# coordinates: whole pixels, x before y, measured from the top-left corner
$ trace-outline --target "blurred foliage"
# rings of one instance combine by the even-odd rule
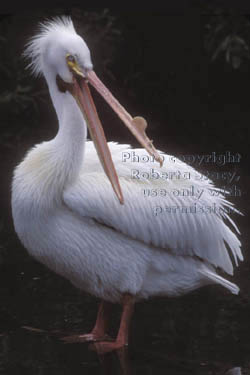
[[[2,21],[0,24],[0,31],[1,35],[0,42],[0,56],[1,54],[0,71],[1,88],[0,97],[0,108],[8,112],[8,109],[12,114],[16,115],[28,113],[29,115],[33,111],[38,112],[38,101],[43,99],[44,91],[37,91],[30,81],[30,76],[25,67],[22,57],[16,55],[13,58],[9,44],[8,39],[4,32],[7,34],[6,21]]]
[[[210,16],[206,25],[206,31],[204,43],[205,48],[211,57],[211,61],[214,61],[220,58],[224,58],[227,64],[231,65],[233,69],[239,69],[243,63],[249,63],[250,53],[249,55],[250,33],[250,23],[247,17],[243,15],[228,14],[224,14],[224,11],[217,9],[214,15]]]

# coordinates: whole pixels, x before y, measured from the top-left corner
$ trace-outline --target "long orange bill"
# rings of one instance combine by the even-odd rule
[[[129,129],[139,142],[148,152],[152,156],[160,163],[160,167],[163,164],[163,160],[157,151],[154,147],[151,140],[146,136],[145,130],[147,126],[146,120],[142,117],[138,117],[132,118],[131,116],[125,109],[116,99],[103,83],[100,80],[97,76],[94,71],[89,71],[86,77],[90,83],[100,94],[107,102],[113,109],[124,123]]]
[[[162,167],[163,160],[153,145],[151,140],[147,137],[145,132],[147,125],[146,120],[141,117],[132,118],[130,114],[125,109],[115,98],[102,82],[99,80],[94,71],[89,71],[86,76],[77,72],[84,79],[80,78],[79,84],[75,78],[73,85],[68,85],[64,83],[64,87],[60,87],[62,91],[69,90],[77,101],[79,106],[85,117],[91,137],[94,143],[100,160],[106,174],[110,181],[114,191],[118,198],[121,204],[123,204],[124,200],[119,181],[112,159],[101,123],[96,110],[86,79],[90,82],[93,87],[99,92],[137,139],[142,146],[147,150],[149,154],[155,158],[160,164]],[[63,83],[58,81],[58,85]]]
[[[77,101],[80,108],[83,113],[86,120],[91,137],[95,145],[98,155],[103,167],[106,174],[110,181],[114,191],[118,198],[121,204],[123,204],[124,200],[119,181],[112,159],[110,151],[108,147],[105,135],[90,92],[88,85],[86,81],[81,79],[80,87],[76,80],[74,83],[74,91],[70,91]]]

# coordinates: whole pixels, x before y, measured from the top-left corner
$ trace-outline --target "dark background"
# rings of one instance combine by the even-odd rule
[[[38,22],[56,15],[71,15],[78,33],[83,36],[91,51],[95,71],[133,117],[140,114],[148,120],[148,138],[153,138],[155,146],[169,154],[180,155],[184,154],[241,153],[241,162],[222,165],[193,166],[201,172],[235,171],[240,178],[236,185],[242,195],[229,198],[244,213],[245,217],[233,216],[240,229],[245,260],[231,279],[241,288],[240,296],[233,296],[219,286],[204,288],[180,299],[156,299],[138,304],[133,321],[129,356],[134,372],[146,374],[157,373],[187,374],[192,373],[219,374],[234,366],[242,366],[245,372],[249,370],[250,302],[250,287],[249,225],[250,201],[248,193],[249,179],[249,156],[250,88],[250,18],[243,4],[231,8],[218,1],[208,5],[198,1],[183,1],[164,9],[131,8],[118,10],[59,5],[51,10],[48,6],[38,10],[18,9],[11,11],[7,8],[0,18],[0,169],[1,173],[0,252],[0,334],[1,346],[0,371],[11,374],[20,373],[20,369],[27,374],[68,374],[72,371],[99,374],[102,370],[96,356],[83,345],[65,346],[49,335],[25,331],[21,326],[30,326],[50,331],[83,332],[90,330],[94,322],[98,301],[81,293],[67,282],[30,258],[19,242],[13,228],[10,203],[11,179],[14,168],[32,145],[56,136],[57,122],[43,78],[36,79],[25,69],[26,63],[21,55],[28,38],[35,33]],[[108,139],[139,146],[100,97],[92,92]],[[117,327],[120,309],[115,307],[113,329]],[[117,362],[108,373],[119,373]],[[216,179],[216,186],[225,186],[225,181]]]

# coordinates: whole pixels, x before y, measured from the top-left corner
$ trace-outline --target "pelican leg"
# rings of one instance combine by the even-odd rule
[[[106,332],[108,328],[109,318],[108,320],[111,310],[112,304],[108,302],[104,301],[103,300],[100,304],[99,308],[95,325],[91,332],[88,334],[75,335],[63,337],[62,339],[65,343],[94,342],[96,341],[111,340],[107,334],[106,333]]]
[[[123,296],[122,305],[123,303],[123,309],[118,334],[116,340],[113,342],[102,341],[95,343],[90,347],[95,350],[100,354],[101,354],[124,348],[128,343],[129,328],[134,309],[135,300],[134,296],[132,296],[128,294],[127,294]]]

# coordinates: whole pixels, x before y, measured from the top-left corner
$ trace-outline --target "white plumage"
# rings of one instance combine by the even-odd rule
[[[73,54],[84,71],[92,70],[92,64],[88,48],[84,42],[76,33],[70,19],[62,18],[42,24],[39,34],[32,39],[25,53],[32,59],[31,65],[35,73],[44,73],[59,122],[59,131],[54,139],[34,147],[15,170],[12,189],[12,206],[15,229],[20,239],[31,255],[59,274],[67,278],[77,287],[102,299],[113,302],[121,302],[123,294],[133,295],[137,299],[159,295],[178,296],[205,285],[219,283],[237,295],[239,288],[217,274],[216,267],[219,267],[229,274],[233,274],[233,265],[229,255],[229,248],[236,265],[238,259],[243,259],[238,238],[228,226],[226,220],[234,224],[226,211],[234,208],[214,186],[212,182],[206,179],[196,180],[196,170],[177,159],[175,163],[168,162],[169,156],[164,154],[165,160],[163,167],[159,168],[157,162],[136,163],[122,161],[122,153],[132,151],[131,147],[110,142],[109,145],[124,196],[124,205],[120,204],[111,187],[109,180],[104,172],[93,143],[86,140],[87,133],[85,119],[76,102],[70,92],[59,92],[56,82],[57,73],[66,82],[72,82],[72,73],[65,62],[66,53]],[[178,171],[191,174],[189,179],[179,178],[137,179],[131,177],[131,169],[148,172],[152,169],[170,174]],[[201,196],[175,196],[173,192],[192,187],[201,191]],[[148,197],[143,194],[143,189],[167,189],[166,196]],[[142,156],[147,152],[143,149],[135,149],[135,153]],[[187,207],[196,207],[196,213],[187,211]],[[156,207],[164,208],[160,214]],[[216,207],[215,213],[208,207]],[[168,207],[175,207],[171,213]],[[211,191],[217,192],[214,196]]]

